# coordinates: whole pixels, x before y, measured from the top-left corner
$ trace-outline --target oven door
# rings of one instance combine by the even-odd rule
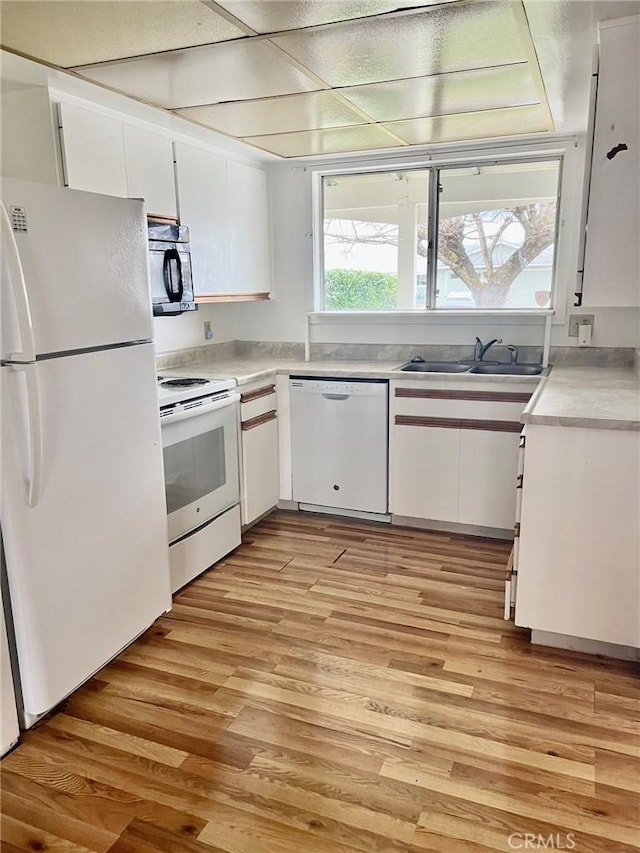
[[[238,440],[237,403],[232,403],[214,410],[162,422],[162,432],[169,539],[170,543],[215,517],[239,501]]]

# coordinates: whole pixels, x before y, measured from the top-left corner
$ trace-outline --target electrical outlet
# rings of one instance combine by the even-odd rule
[[[593,332],[594,320],[594,315],[575,314],[569,316],[569,328],[568,335],[571,337],[578,337],[578,325],[591,325]]]
[[[205,340],[213,340],[214,334],[211,323],[210,321],[204,321],[204,334]]]

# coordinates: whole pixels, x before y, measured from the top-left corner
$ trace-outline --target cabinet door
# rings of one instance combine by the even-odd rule
[[[638,156],[640,141],[640,66],[638,54],[640,39],[640,21],[624,23],[607,22],[600,32],[600,57],[596,116],[584,272],[584,305],[630,307],[640,305],[640,283],[638,277],[640,254],[638,235],[640,231],[640,160]],[[615,152],[620,143],[627,147]]]
[[[115,196],[127,197],[128,193],[122,123],[111,117],[71,104],[63,102],[58,106],[62,129],[62,143],[66,185],[75,189]]]
[[[227,161],[229,245],[228,267],[229,275],[228,290],[236,294],[249,294],[268,293],[270,289],[270,249],[267,186],[266,173],[262,170],[238,162]]]
[[[241,504],[243,525],[250,524],[278,504],[279,493],[278,426],[276,413],[272,412],[254,419],[262,418],[262,422],[252,427],[252,421],[243,423],[242,436],[243,471],[243,484]],[[269,414],[271,418],[266,420]]]
[[[178,142],[174,146],[176,166],[177,196],[180,222],[190,228],[190,236],[194,293],[196,297],[216,294],[228,290],[228,275],[226,265],[227,247],[227,208],[226,159],[204,149]]]
[[[514,529],[516,510],[516,483],[518,464],[519,433],[469,429],[461,429],[458,510],[458,519],[460,523],[504,529]]]
[[[145,200],[147,214],[176,218],[176,198],[172,141],[168,138],[148,130],[125,124],[123,129],[128,195],[134,198],[141,198]]]
[[[392,430],[391,479],[391,492],[390,509],[393,514],[407,517],[456,522],[457,517],[460,435],[460,429],[425,426],[393,425]]]

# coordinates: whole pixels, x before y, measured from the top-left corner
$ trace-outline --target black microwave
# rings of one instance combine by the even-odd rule
[[[157,316],[168,316],[198,309],[194,300],[188,227],[169,222],[148,220],[150,285],[153,309],[153,314]]]

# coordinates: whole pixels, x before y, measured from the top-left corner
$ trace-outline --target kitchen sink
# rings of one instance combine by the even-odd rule
[[[509,375],[539,375],[543,370],[542,365],[522,364],[493,364],[483,363],[472,366],[468,373],[477,374],[483,374],[496,375],[500,374]]]
[[[410,372],[423,372],[446,373],[463,373],[469,370],[470,365],[456,362],[432,362],[425,361],[421,362],[409,362],[400,368],[401,371]]]

